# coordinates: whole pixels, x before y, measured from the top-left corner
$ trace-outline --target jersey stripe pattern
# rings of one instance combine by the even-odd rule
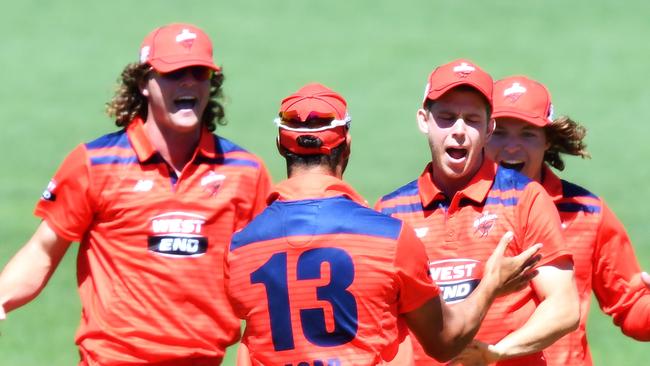
[[[627,334],[641,340],[650,340],[650,293],[639,281],[640,268],[629,238],[623,226],[603,200],[585,189],[575,184],[560,179],[548,168],[544,168],[544,187],[553,199],[560,214],[565,239],[573,255],[575,276],[579,295],[581,316],[578,329],[566,335],[544,351],[549,365],[592,365],[586,334],[586,323],[588,318],[592,289],[602,311],[614,318],[614,322]]]
[[[562,257],[571,256],[563,245],[559,217],[551,200],[540,185],[515,171],[500,167],[486,159],[479,171],[466,188],[448,198],[433,184],[430,164],[418,179],[381,198],[375,208],[383,213],[403,220],[414,228],[416,235],[424,242],[428,257],[431,276],[441,289],[444,300],[451,304],[462,301],[474,291],[482,277],[483,266],[506,231],[513,231],[514,238],[505,255],[516,255],[535,243],[544,243],[541,266]],[[508,334],[522,326],[534,311],[538,300],[531,286],[523,290],[497,299],[490,308],[475,339],[493,344]],[[536,354],[497,363],[501,365],[545,365],[542,352]],[[428,357],[413,336],[416,365],[438,365],[436,361]]]
[[[226,258],[226,280],[227,292],[238,315],[247,322],[242,342],[249,348],[252,365],[374,365],[395,355],[399,341],[397,321],[399,314],[414,310],[439,293],[428,275],[423,244],[400,221],[380,214],[351,199],[344,193],[352,190],[336,179],[335,184],[342,192],[338,196],[276,200],[243,230],[235,235]],[[317,179],[331,182],[336,178],[323,176]],[[417,253],[421,259],[415,261],[408,257]]]
[[[146,137],[142,121],[136,118],[127,128],[78,146],[65,160],[48,186],[35,210],[62,238],[80,242],[77,273],[82,309],[81,323],[76,338],[83,361],[89,364],[115,365],[158,362],[189,357],[211,357],[219,361],[227,347],[238,339],[239,321],[230,308],[223,289],[223,253],[234,231],[240,229],[265,207],[265,198],[270,188],[270,178],[261,160],[230,141],[204,130],[194,157],[178,176],[157,153]]]

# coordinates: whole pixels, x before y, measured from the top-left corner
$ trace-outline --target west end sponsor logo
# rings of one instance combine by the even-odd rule
[[[191,213],[179,212],[171,212],[156,216],[151,219],[151,233],[148,238],[148,250],[160,255],[179,258],[186,257],[197,257],[206,253],[208,244],[207,238],[202,234],[205,221],[205,217]]]
[[[446,303],[454,303],[462,301],[470,295],[478,285],[480,281],[478,274],[479,261],[470,259],[450,259],[448,260],[433,261],[429,263],[429,268],[430,274],[434,282],[440,287],[443,298]]]

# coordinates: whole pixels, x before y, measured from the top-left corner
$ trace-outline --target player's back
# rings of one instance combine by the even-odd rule
[[[342,196],[328,198],[293,201],[276,201],[233,238],[227,260],[227,289],[237,313],[248,324],[242,341],[248,345],[253,364],[306,365],[371,365],[379,363],[382,356],[391,358],[398,341],[397,317],[406,305],[400,301],[400,289],[404,287],[395,264],[398,248],[408,252],[407,246],[397,244],[403,227],[401,221],[377,213]]]

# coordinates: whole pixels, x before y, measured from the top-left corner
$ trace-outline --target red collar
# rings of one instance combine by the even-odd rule
[[[542,184],[543,187],[549,195],[555,202],[563,197],[563,192],[561,179],[544,163],[542,174],[543,179]]]
[[[273,192],[267,197],[267,203],[270,204],[276,200],[282,201],[333,197],[338,196],[344,196],[362,205],[367,206],[367,203],[353,188],[343,181],[335,177],[329,175],[317,173],[306,173],[285,180],[276,185]]]
[[[474,176],[467,186],[455,194],[461,198],[467,198],[480,203],[485,199],[493,183],[496,174],[497,164],[485,158],[479,170]],[[432,166],[430,162],[418,179],[418,186],[420,194],[420,198],[424,207],[428,206],[435,201],[445,197],[444,193],[433,183]]]
[[[132,145],[140,162],[144,162],[158,152],[151,143],[144,128],[144,121],[138,116],[136,116],[127,127],[127,134]],[[203,127],[197,151],[196,153],[209,158],[214,158],[217,156],[214,138],[212,133],[207,128]]]

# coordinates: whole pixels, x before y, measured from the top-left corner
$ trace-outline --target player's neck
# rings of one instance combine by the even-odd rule
[[[295,165],[291,167],[287,167],[287,174],[288,178],[292,178],[297,177],[302,175],[313,174],[317,174],[328,175],[342,180],[343,173],[341,169],[336,169],[332,170],[329,166],[321,165],[311,166],[299,165]]]
[[[179,176],[183,169],[187,165],[193,157],[200,138],[201,129],[199,129],[186,133],[182,133],[162,128],[159,124],[149,121],[144,124],[145,130],[150,141],[154,147],[160,154],[165,161],[175,170]]]

